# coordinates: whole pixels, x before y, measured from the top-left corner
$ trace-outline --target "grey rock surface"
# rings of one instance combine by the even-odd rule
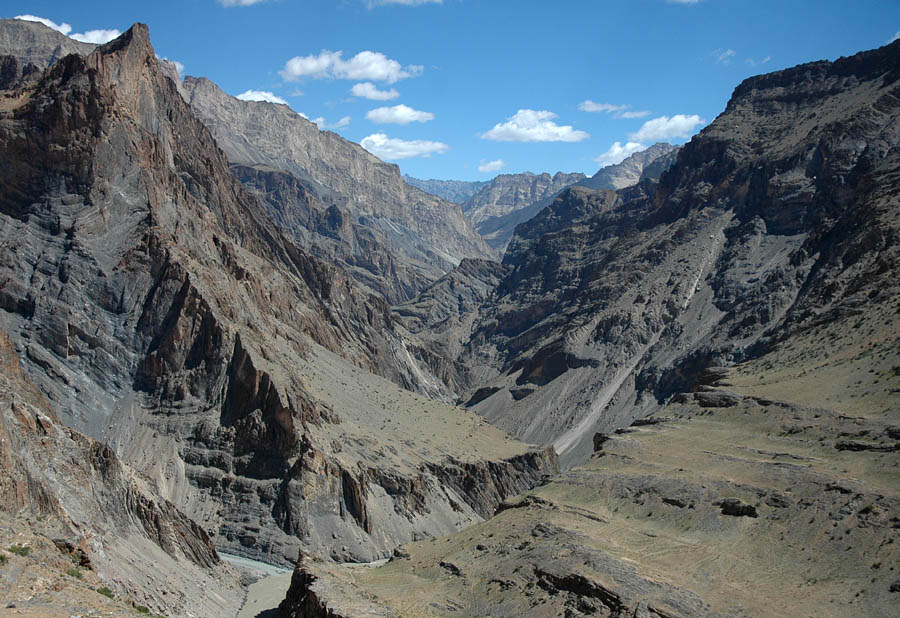
[[[347,230],[354,238],[335,238],[326,234],[322,250],[342,259],[351,266],[349,272],[392,301],[408,300],[428,282],[435,280],[467,257],[492,258],[496,255],[471,227],[457,205],[408,185],[403,179],[396,165],[385,163],[359,146],[330,131],[320,131],[316,125],[283,105],[239,100],[224,93],[208,79],[186,77],[184,85],[191,108],[208,127],[232,164],[252,168],[282,172],[292,176],[314,196],[321,210],[336,209],[345,213]],[[263,189],[261,195],[269,213],[286,212],[296,207],[297,199],[290,195],[287,202],[278,202],[278,195]],[[298,239],[318,244],[319,232],[304,227],[296,217],[287,231]],[[262,189],[259,183],[250,186]]]
[[[642,178],[658,179],[661,173],[671,166],[677,155],[678,148],[670,144],[659,142],[644,150],[631,155],[620,163],[604,167],[592,176],[579,181],[576,185],[598,190],[617,190],[627,188],[637,184]]]
[[[676,163],[655,183],[647,181],[615,193],[577,187],[564,191],[551,206],[518,228],[503,260],[508,270],[489,305],[483,305],[463,360],[484,376],[493,368],[495,378],[480,385],[492,391],[473,407],[495,424],[528,441],[553,443],[567,464],[583,461],[590,454],[592,434],[618,428],[653,410],[670,395],[689,388],[708,366],[730,364],[751,358],[794,332],[847,315],[867,303],[885,302],[896,286],[898,220],[897,181],[900,107],[897,96],[899,44],[831,62],[818,62],[746,80],[737,88],[724,113],[679,151]]]
[[[114,593],[155,611],[213,617],[233,614],[243,594],[237,574],[222,563],[206,533],[172,504],[159,496],[136,472],[122,462],[110,448],[60,424],[48,400],[22,373],[13,344],[5,333],[0,333],[0,444],[3,448],[0,464],[0,512],[16,518],[29,517],[34,532],[79,556],[82,565],[90,568]],[[20,598],[17,589],[5,600],[27,609],[30,599]]]
[[[500,253],[504,251],[516,224],[529,218],[537,212],[535,204],[549,204],[549,199],[563,189],[585,178],[584,174],[558,172],[553,175],[546,173],[536,174],[528,173],[499,175],[469,198],[462,206],[463,212],[489,244]]]
[[[216,544],[229,552],[282,565],[294,562],[299,548],[345,560],[371,560],[388,555],[398,543],[447,532],[480,520],[500,499],[533,485],[557,468],[555,453],[513,441],[474,415],[403,389],[439,396],[447,389],[412,357],[384,299],[369,293],[342,270],[302,251],[268,217],[257,197],[239,182],[206,126],[195,116],[169,72],[156,61],[146,27],[140,24],[86,56],[69,55],[52,65],[37,82],[0,94],[0,324],[9,333],[26,373],[43,390],[63,422],[105,442],[161,495],[198,523]],[[469,490],[477,478],[481,491]]]
[[[404,181],[413,186],[454,203],[463,204],[480,189],[489,183],[489,181],[468,181],[450,180],[428,179],[424,180],[404,175]]]

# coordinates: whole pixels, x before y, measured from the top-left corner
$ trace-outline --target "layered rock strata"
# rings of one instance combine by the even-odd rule
[[[228,551],[281,564],[292,564],[300,548],[344,560],[371,560],[388,555],[398,543],[446,532],[481,519],[496,502],[535,483],[556,469],[555,454],[513,441],[472,415],[405,390],[440,396],[448,391],[410,353],[384,299],[366,292],[345,272],[302,251],[269,219],[257,198],[236,179],[223,152],[183,99],[178,85],[155,58],[146,27],[138,24],[119,38],[85,56],[69,55],[57,61],[36,80],[0,94],[0,323],[9,333],[26,370],[67,424],[111,445],[115,452]],[[423,441],[417,432],[435,427]]]

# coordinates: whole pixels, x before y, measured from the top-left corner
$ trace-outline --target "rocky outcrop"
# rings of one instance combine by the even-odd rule
[[[80,564],[91,569],[111,589],[135,603],[168,613],[192,613],[205,616],[229,614],[242,595],[237,576],[222,564],[207,534],[170,502],[159,497],[132,469],[122,463],[110,448],[60,424],[48,400],[22,373],[11,341],[5,333],[0,335],[0,444],[4,445],[0,465],[0,510],[13,517],[30,519],[31,533],[53,540],[55,544],[78,556]],[[27,599],[14,597],[4,601],[26,603]]]
[[[836,616],[889,615],[895,603],[895,575],[889,566],[900,529],[896,514],[900,501],[897,485],[884,481],[895,466],[889,455],[872,452],[848,454],[835,448],[842,436],[863,434],[879,444],[890,443],[896,414],[887,419],[852,417],[826,409],[738,394],[700,399],[696,395],[716,395],[716,390],[685,394],[656,417],[606,436],[593,459],[525,495],[503,503],[492,520],[445,538],[407,544],[387,564],[357,570],[307,560],[299,565],[280,615],[389,616],[393,615],[554,616],[648,616],[661,617],[828,614]],[[853,478],[846,477],[846,466],[854,468]]]
[[[96,46],[92,44],[80,42],[70,38],[37,22],[14,19],[1,19],[0,24],[0,56],[8,55],[16,58],[21,66],[31,65],[42,71],[69,54],[88,55]]]
[[[406,347],[425,367],[454,393],[465,392],[477,381],[467,366],[459,362],[459,356],[472,330],[472,322],[481,304],[489,301],[491,294],[503,276],[504,269],[501,264],[487,260],[466,259],[456,268],[426,288],[414,300],[392,307],[392,313],[410,334]]]
[[[317,126],[282,104],[242,101],[228,95],[208,80],[189,77],[183,81],[191,107],[211,131],[233,165],[276,173],[283,184],[285,174],[292,177],[289,183],[303,185],[305,193],[313,194],[320,210],[345,218],[345,236],[330,234],[305,225],[306,198],[295,189],[271,190],[272,181],[259,178],[259,172],[242,176],[251,188],[258,191],[269,214],[287,226],[288,234],[313,246],[313,252],[333,257],[348,265],[349,273],[393,302],[403,302],[466,258],[493,258],[495,254],[465,220],[459,206],[406,184],[396,165],[386,163],[333,132],[319,130]]]
[[[585,178],[584,174],[558,172],[554,175],[544,173],[535,175],[531,173],[511,174],[503,174],[496,177],[463,204],[463,211],[476,227],[487,221],[527,207],[540,200],[558,193],[562,189]]]
[[[546,206],[559,191],[585,178],[584,174],[558,172],[554,175],[544,173],[536,175],[531,173],[499,175],[469,198],[462,206],[463,211],[478,232],[484,237],[488,244],[502,254],[517,224],[527,220],[542,208]]]
[[[633,186],[643,179],[658,179],[661,174],[673,164],[679,148],[667,143],[659,142],[644,150],[631,155],[619,163],[601,168],[597,173],[576,183],[579,186],[597,190],[618,190]]]
[[[880,311],[896,286],[890,274],[897,266],[898,205],[895,199],[900,137],[895,129],[900,111],[896,65],[900,47],[897,43],[832,63],[819,62],[747,80],[737,88],[724,113],[679,151],[675,164],[655,183],[646,181],[617,193],[575,188],[564,191],[550,207],[519,227],[503,259],[508,270],[489,306],[483,306],[464,358],[479,375],[495,375],[477,386],[494,390],[473,407],[492,422],[525,440],[554,443],[566,464],[584,460],[591,452],[591,436],[619,428],[657,408],[670,395],[690,388],[708,367],[726,365],[753,357],[794,334],[860,311]]]
[[[177,84],[155,58],[146,27],[140,24],[86,56],[67,55],[25,87],[0,93],[0,323],[9,333],[27,373],[46,395],[62,421],[104,442],[225,550],[279,564],[293,563],[299,549],[346,560],[369,560],[388,555],[398,543],[447,532],[481,519],[477,511],[426,468],[451,458],[489,464],[536,452],[466,412],[413,394],[446,395],[447,391],[405,347],[404,334],[381,297],[372,295],[341,269],[301,250],[268,217],[257,197],[237,180],[210,132],[186,104]],[[295,191],[318,230],[347,239],[346,211],[321,209],[291,180],[248,168],[240,172],[274,191]],[[537,457],[520,487],[555,465]],[[364,155],[364,165],[384,165]]]
[[[631,155],[622,162],[602,168],[593,177],[586,177],[582,174],[557,174],[551,178],[547,173],[537,176],[529,174],[501,175],[463,204],[463,210],[491,246],[503,253],[513,237],[516,226],[531,219],[550,205],[562,190],[570,186],[580,186],[600,190],[617,190],[633,186],[643,179],[655,180],[674,163],[678,148],[666,143],[658,143],[642,151]]]
[[[490,182],[488,181],[468,181],[446,180],[431,179],[425,180],[419,179],[404,175],[404,181],[411,185],[431,194],[436,195],[442,198],[455,203],[463,204],[479,190]]]

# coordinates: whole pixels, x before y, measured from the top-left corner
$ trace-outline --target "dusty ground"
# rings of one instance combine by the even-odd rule
[[[129,599],[106,596],[97,591],[106,585],[89,567],[80,566],[78,556],[60,551],[49,538],[40,532],[43,522],[35,520],[19,519],[0,513],[0,616],[67,618],[74,616],[134,617],[141,615]],[[8,549],[26,547],[27,556]]]
[[[709,386],[680,397],[648,421],[598,440],[598,450],[588,463],[505,505],[496,517],[446,538],[407,544],[400,555],[383,567],[362,571],[309,563],[310,573],[325,573],[317,592],[328,603],[330,590],[340,590],[340,601],[347,607],[348,589],[384,608],[384,616],[529,616],[636,615],[697,616],[895,616],[900,595],[900,324],[893,302],[868,313],[800,334],[757,360],[713,375]]]

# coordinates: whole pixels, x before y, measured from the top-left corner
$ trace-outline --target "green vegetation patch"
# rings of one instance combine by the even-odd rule
[[[15,545],[8,547],[7,551],[13,554],[24,557],[28,556],[32,550],[29,546]]]

